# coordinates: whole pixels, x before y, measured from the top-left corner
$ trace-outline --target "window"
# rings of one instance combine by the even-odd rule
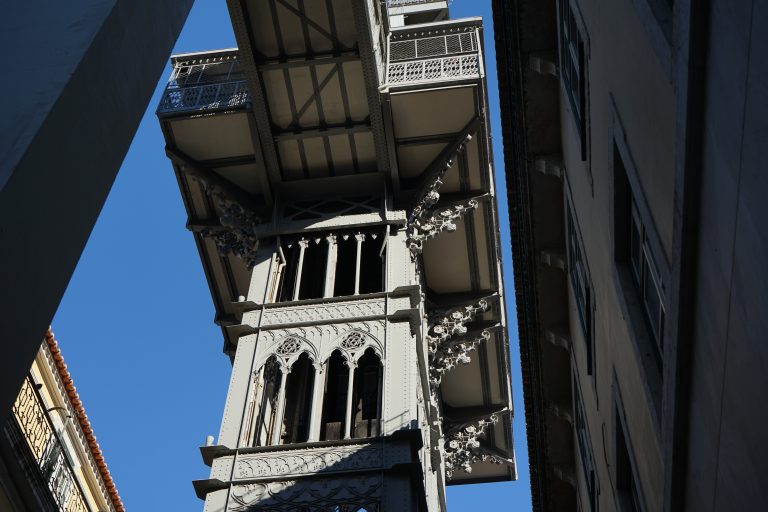
[[[581,460],[583,472],[588,493],[587,500],[589,504],[589,510],[593,512],[597,510],[597,487],[596,474],[592,452],[591,442],[585,416],[579,388],[576,375],[573,376],[574,412],[575,431],[576,435],[579,453],[578,455]]]
[[[345,337],[340,346],[323,365],[323,370],[316,366],[307,352],[302,350],[302,341],[292,336],[286,338],[256,374],[244,419],[243,446],[268,446],[316,441],[374,437],[380,435],[381,402],[383,385],[383,365],[377,352],[366,344],[367,336],[359,331],[352,331]],[[289,364],[287,371],[282,370]]]
[[[349,379],[349,369],[341,353],[337,349],[327,363],[327,367],[320,438],[322,440],[338,440],[343,438],[345,427],[346,401]]]
[[[593,348],[592,339],[593,315],[591,282],[588,275],[588,271],[582,254],[581,245],[570,204],[566,206],[567,214],[567,225],[569,272],[583,335],[586,344],[587,360],[587,375],[593,375]]]
[[[358,283],[359,293],[375,293],[383,290],[384,269],[383,248],[380,237],[374,233],[366,236],[360,247],[360,266]]]
[[[255,446],[268,446],[271,442],[275,420],[276,405],[281,379],[281,372],[276,359],[272,356],[264,366],[261,372],[261,378],[257,389],[258,407],[258,415],[254,423],[255,425],[253,436],[248,444]]]
[[[633,198],[631,207],[630,236],[630,259],[635,286],[643,302],[645,317],[648,323],[650,333],[655,343],[655,354],[660,365],[663,357],[663,335],[664,313],[663,299],[661,281],[656,263],[648,241],[646,230],[637,211],[637,207]]]
[[[357,255],[357,244],[354,236],[337,237],[337,254],[334,284],[334,296],[341,296],[354,295],[356,286],[356,276],[355,271]]]
[[[359,362],[354,374],[353,397],[353,407],[352,414],[354,418],[352,437],[357,438],[375,437],[379,435],[379,419],[381,415],[381,405],[380,401],[381,395],[382,366],[378,357],[372,349],[368,349]]]
[[[285,399],[286,405],[283,422],[284,426],[281,438],[283,444],[298,443],[309,441],[310,415],[313,395],[314,379],[314,369],[311,361],[307,354],[303,353],[293,364],[287,378]]]
[[[648,336],[651,340],[651,350],[658,366],[662,366],[664,345],[663,332],[665,313],[663,294],[663,284],[650,238],[652,234],[648,229],[638,206],[638,199],[630,184],[625,165],[618,148],[614,145],[614,174],[615,256],[618,264],[627,268],[631,277],[631,288],[637,303],[641,304],[642,315]]]
[[[578,25],[576,16],[569,0],[559,0],[560,49],[560,72],[578,129],[581,141],[581,159],[586,161],[586,112],[585,47],[583,33]]]
[[[322,298],[325,292],[326,270],[327,265],[328,247],[323,239],[312,240],[306,241],[301,269],[301,278],[299,282],[299,289],[298,300]]]
[[[618,404],[614,410],[615,418],[616,435],[615,458],[615,483],[619,505],[621,512],[642,512],[643,510],[640,493],[635,476],[632,458],[630,454],[628,439],[625,433],[623,422],[620,416],[620,410]]]
[[[304,238],[280,243],[278,251],[279,261],[274,277],[278,283],[276,298],[278,302],[381,292],[385,286],[385,249],[386,237],[377,232],[361,233],[346,233],[338,234],[319,233],[311,239]]]

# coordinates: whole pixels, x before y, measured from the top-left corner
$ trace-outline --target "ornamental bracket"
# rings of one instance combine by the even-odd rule
[[[440,384],[444,375],[453,368],[461,364],[468,364],[471,360],[468,354],[478,347],[480,343],[490,339],[492,331],[500,326],[494,326],[469,333],[466,324],[475,320],[478,314],[488,310],[489,303],[498,298],[498,294],[478,300],[476,303],[461,306],[445,311],[432,317],[426,338],[429,355],[429,378],[433,396]]]
[[[452,206],[437,210],[433,215],[427,217],[423,216],[415,219],[408,227],[408,238],[407,242],[413,258],[423,251],[423,245],[425,241],[434,238],[445,231],[452,232],[456,231],[457,227],[455,221],[480,205],[478,199],[470,199],[470,200],[456,204]]]
[[[454,141],[447,146],[429,165],[424,173],[426,176],[424,184],[419,192],[413,209],[407,218],[408,236],[408,244],[414,257],[423,250],[423,241],[432,238],[444,231],[455,231],[456,227],[454,221],[468,211],[477,207],[477,201],[473,200],[438,211],[434,208],[440,198],[439,190],[442,185],[445,175],[482,125],[482,117],[476,116],[467,124]]]
[[[486,438],[486,432],[489,426],[498,423],[500,415],[509,414],[510,410],[504,410],[452,429],[448,434],[444,445],[445,461],[445,469],[447,478],[451,478],[456,471],[461,471],[471,474],[473,465],[479,462],[490,462],[496,464],[514,465],[514,461],[481,444],[480,439]]]
[[[462,305],[439,313],[432,316],[427,336],[427,340],[430,352],[433,352],[436,348],[444,343],[451,337],[465,335],[467,332],[466,324],[474,320],[479,313],[487,311],[490,302],[498,297],[496,294],[492,296],[483,298],[474,303]]]
[[[166,153],[178,166],[180,170],[199,183],[205,192],[211,199],[218,213],[219,225],[206,225],[197,230],[203,236],[213,240],[219,253],[223,256],[234,254],[246,263],[250,269],[256,265],[259,240],[256,227],[262,222],[256,214],[249,194],[214,172],[202,166],[176,148],[166,147]]]
[[[457,366],[469,364],[471,360],[469,353],[476,350],[480,343],[490,340],[491,334],[491,329],[483,329],[483,330],[458,339],[452,339],[435,347],[430,346],[430,383],[434,390],[439,387],[444,375]]]

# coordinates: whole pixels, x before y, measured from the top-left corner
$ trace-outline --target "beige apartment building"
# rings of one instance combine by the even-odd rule
[[[52,332],[49,329],[15,401],[12,413],[5,423],[0,436],[0,511],[9,512],[124,512],[124,508],[59,348]]]
[[[766,153],[768,77],[764,66],[768,7],[764,2],[721,0],[698,2],[691,0],[494,0],[494,16],[521,353],[534,510],[708,511],[715,510],[767,510],[768,498],[767,444],[764,433],[768,425],[763,396],[768,386],[768,276],[764,263],[768,254]]]

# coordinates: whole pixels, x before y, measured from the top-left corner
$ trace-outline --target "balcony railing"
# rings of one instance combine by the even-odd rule
[[[413,38],[405,38],[408,36],[398,36],[390,41],[389,46],[387,80],[389,86],[406,85],[465,79],[480,78],[483,73],[479,45],[479,34],[477,28],[469,28],[458,32],[429,37]]]
[[[245,79],[236,55],[228,54],[208,56],[203,55],[193,59],[182,61],[175,61],[173,71],[157,110],[157,114],[239,108],[246,105],[250,99]]]
[[[27,378],[12,408],[16,422],[31,452],[41,474],[60,512],[90,512],[91,510],[87,504],[63,445],[44,407],[39,393],[29,378]]]
[[[238,81],[200,85],[189,87],[176,87],[168,86],[161,100],[157,113],[162,114],[189,111],[232,109],[245,106],[250,99],[245,80]]]

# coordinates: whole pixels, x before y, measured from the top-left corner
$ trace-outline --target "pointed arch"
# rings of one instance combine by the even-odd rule
[[[373,349],[383,363],[384,357],[384,348],[382,343],[375,337],[369,333],[359,328],[353,328],[345,331],[335,338],[328,348],[322,353],[322,359],[326,360],[335,350],[339,350],[347,361],[354,363],[360,359],[368,348]]]
[[[379,356],[373,347],[368,347],[357,361],[352,392],[352,401],[353,405],[350,419],[352,429],[351,433],[353,438],[377,437],[380,433],[380,424],[382,405],[383,373],[383,365]]]
[[[265,446],[269,445],[276,422],[277,403],[283,370],[276,356],[271,355],[257,373],[256,386],[255,419],[249,444],[253,446]]]
[[[281,444],[301,443],[309,440],[310,430],[310,418],[315,374],[312,359],[306,351],[302,351],[294,361],[286,381],[285,410],[282,420]]]
[[[276,357],[281,364],[281,368],[288,371],[304,352],[314,362],[320,361],[318,350],[315,346],[303,336],[295,333],[287,333],[277,338],[266,350],[264,356],[265,358]]]
[[[350,368],[345,357],[340,350],[333,350],[326,363],[327,368],[320,431],[320,440],[335,440],[342,439],[345,428],[346,405],[348,392]]]

